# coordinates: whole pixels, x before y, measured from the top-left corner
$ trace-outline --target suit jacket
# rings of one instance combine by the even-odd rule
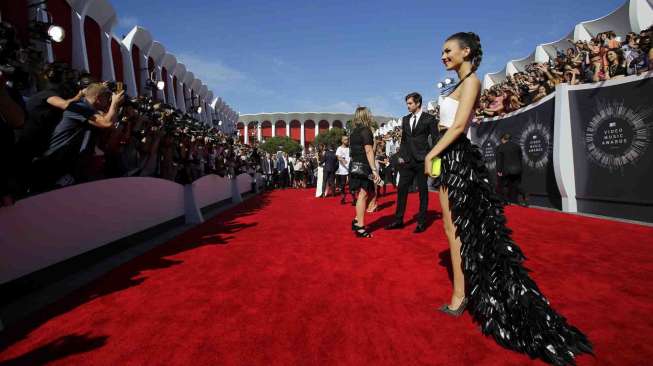
[[[263,174],[270,175],[268,174],[272,174],[272,170],[273,164],[272,160],[265,157],[261,159],[261,167]]]
[[[497,172],[512,175],[517,175],[522,173],[522,151],[520,146],[513,142],[509,141],[497,147],[496,154],[496,162]]]
[[[332,172],[337,170],[338,168],[338,160],[335,151],[328,150],[325,152],[324,161],[324,171],[327,172]]]
[[[268,160],[265,158],[261,160],[261,165],[260,163],[262,173],[265,174],[269,173],[268,172],[269,166],[269,160]]]
[[[283,155],[278,153],[277,152],[276,161],[276,169],[280,172],[281,172],[288,169],[288,165],[287,161]]]
[[[410,122],[411,114],[407,115],[402,118],[402,134],[399,153],[406,163],[411,162],[423,162],[426,156],[439,139],[440,135],[437,126],[437,121],[434,116],[423,111],[413,131],[411,131]]]

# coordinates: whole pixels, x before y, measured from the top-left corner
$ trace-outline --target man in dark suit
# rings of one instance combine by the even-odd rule
[[[330,192],[334,196],[336,196],[335,187],[335,174],[338,168],[338,159],[336,155],[335,150],[333,145],[329,145],[327,150],[324,156],[324,175],[323,192],[322,196],[326,198]]]
[[[270,153],[265,153],[261,160],[261,168],[262,174],[264,178],[265,184],[265,188],[268,189],[272,187],[273,183],[273,178],[274,162],[271,158]]]
[[[518,194],[523,197],[522,205],[527,206],[527,202],[525,194],[520,185],[522,173],[522,150],[520,146],[514,142],[510,141],[511,135],[507,133],[501,137],[502,144],[497,147],[496,154],[496,169],[500,194],[506,198],[510,202],[518,202]]]
[[[279,181],[279,187],[283,189],[287,188],[289,183],[288,166],[288,162],[283,153],[280,149],[276,154],[276,158],[275,167],[278,173]]]
[[[419,212],[417,216],[417,225],[414,232],[420,233],[426,230],[426,214],[428,206],[428,195],[427,178],[424,172],[424,159],[438,139],[439,134],[435,117],[422,111],[422,96],[417,93],[410,93],[405,98],[409,114],[402,118],[402,134],[399,155],[399,179],[397,205],[395,216],[395,221],[386,227],[387,230],[403,228],[403,218],[409,189],[414,179],[418,187],[420,202]]]

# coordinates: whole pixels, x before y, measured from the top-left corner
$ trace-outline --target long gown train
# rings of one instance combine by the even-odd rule
[[[522,265],[525,257],[518,245],[511,238],[511,230],[507,227],[503,209],[504,202],[494,191],[489,181],[488,171],[485,166],[479,149],[464,136],[461,136],[442,153],[442,171],[438,182],[447,188],[453,220],[462,243],[461,252],[470,311],[485,335],[491,335],[500,345],[556,365],[575,364],[574,356],[584,353],[592,353],[592,345],[581,331],[568,323],[564,317],[551,308],[548,301]]]

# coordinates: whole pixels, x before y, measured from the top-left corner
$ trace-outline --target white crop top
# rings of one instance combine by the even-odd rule
[[[439,125],[449,128],[453,126],[459,102],[452,98],[447,96],[441,101],[440,108],[440,120]],[[470,123],[472,118],[471,116],[465,128],[465,133],[467,137],[471,139]]]

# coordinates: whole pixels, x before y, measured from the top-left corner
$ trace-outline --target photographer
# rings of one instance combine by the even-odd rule
[[[25,152],[33,156],[37,156],[41,154],[47,149],[50,136],[61,119],[65,110],[73,103],[79,101],[83,94],[82,90],[72,90],[74,82],[74,73],[67,65],[60,63],[53,63],[45,66],[42,71],[41,77],[46,84],[45,89],[31,96],[26,103],[28,117],[18,139],[18,144],[23,147]],[[75,93],[68,97],[67,93]]]
[[[16,191],[15,182],[15,164],[11,157],[14,152],[14,129],[20,128],[24,125],[25,119],[25,114],[23,109],[20,104],[16,102],[19,96],[10,95],[5,86],[5,81],[0,72],[0,171],[0,207],[5,206],[12,205],[14,201],[13,197]]]
[[[31,165],[34,158],[42,155],[48,147],[49,140],[55,128],[62,118],[64,112],[71,104],[80,100],[83,94],[83,90],[75,91],[75,73],[65,63],[54,63],[44,66],[40,77],[45,83],[45,89],[31,96],[26,102],[27,118],[24,128],[18,132],[17,143],[18,166],[20,179],[24,190],[28,193],[33,179]],[[71,98],[69,94],[75,94]]]
[[[204,164],[206,160],[204,154],[205,152],[202,140],[192,136],[191,139],[190,161],[191,165],[191,181],[195,181],[204,175]]]
[[[136,165],[135,162],[130,165],[133,160],[135,151],[134,147],[136,143],[132,138],[134,126],[139,121],[140,117],[137,111],[137,107],[130,101],[126,101],[122,107],[122,112],[118,122],[113,129],[109,131],[103,150],[105,155],[105,177],[110,178],[126,176],[132,167]]]
[[[139,167],[140,169],[137,175],[143,177],[151,177],[157,175],[159,166],[159,148],[162,137],[166,134],[162,127],[160,121],[146,119],[145,128],[141,133],[144,136],[138,147],[139,155]]]
[[[41,169],[38,173],[42,175],[39,183],[44,185],[40,189],[50,189],[54,186],[63,186],[88,180],[88,175],[84,165],[93,155],[98,131],[104,129],[111,128],[117,120],[118,108],[123,100],[123,91],[117,92],[112,94],[105,84],[93,83],[86,88],[82,99],[71,104],[63,114],[62,119],[56,127],[49,141],[49,146],[37,164]]]
[[[162,171],[164,160],[161,155],[164,149],[163,145],[167,143],[168,156],[172,157],[177,144],[180,137],[184,136],[181,132],[181,126],[175,126],[174,119],[177,118],[169,106],[145,97],[131,99],[130,103],[136,106],[139,114],[132,130],[131,146],[127,147],[130,157],[129,176],[162,176]],[[165,161],[167,178],[172,175],[172,170],[168,169],[173,167],[171,161]],[[172,140],[165,140],[166,135],[172,135]]]
[[[175,181],[179,170],[180,156],[177,143],[175,141],[175,135],[168,133],[164,137],[161,143],[161,164],[160,168],[161,178],[173,181]]]

